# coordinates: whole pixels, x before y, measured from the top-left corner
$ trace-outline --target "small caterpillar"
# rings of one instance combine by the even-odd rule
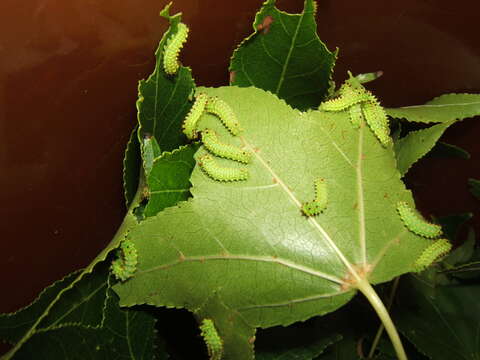
[[[188,139],[192,140],[197,138],[196,125],[204,111],[208,98],[209,97],[205,94],[202,93],[195,97],[195,101],[186,117],[185,118],[182,127],[182,132],[186,135]]]
[[[164,51],[163,64],[165,73],[169,75],[176,74],[179,68],[178,56],[180,51],[187,39],[189,30],[187,26],[183,23],[179,23],[177,26],[177,32],[168,39],[165,46]]]
[[[406,202],[397,202],[397,210],[403,222],[407,229],[418,235],[428,238],[434,238],[440,236],[442,232],[441,226],[427,222],[420,217]]]
[[[383,146],[387,146],[391,142],[389,125],[387,115],[383,109],[376,100],[374,97],[375,101],[370,101],[363,104],[362,105],[363,114],[367,123],[375,135]]]
[[[314,181],[315,189],[315,199],[310,202],[305,202],[302,206],[302,211],[304,215],[309,216],[314,216],[322,212],[326,209],[328,200],[327,188],[324,179],[318,179]]]
[[[223,341],[219,335],[212,320],[210,319],[203,319],[201,326],[200,324],[201,335],[206,343],[210,360],[221,360],[223,353]]]
[[[349,109],[349,114],[350,120],[352,124],[355,128],[359,128],[361,125],[364,119],[362,111],[362,105],[360,104],[354,104],[356,105],[352,105]]]
[[[213,154],[220,157],[229,159],[237,161],[244,163],[249,163],[251,159],[252,154],[250,152],[241,149],[232,145],[221,143],[218,139],[217,135],[214,130],[208,129],[202,130],[202,141],[205,147]]]
[[[136,270],[136,266],[138,261],[137,256],[137,252],[132,242],[128,240],[121,241],[120,247],[117,251],[117,259],[113,261],[111,267],[113,275],[119,280],[124,281],[132,276]]]
[[[413,271],[418,272],[422,271],[431,265],[435,261],[450,251],[452,247],[451,243],[445,238],[440,239],[436,240],[425,249],[415,262],[413,266]]]
[[[229,130],[231,134],[235,136],[240,133],[240,127],[235,114],[229,105],[222,100],[216,97],[210,97],[207,102],[205,110],[208,112],[213,114],[217,116],[228,130]]]
[[[339,90],[340,97],[335,98],[324,102],[320,105],[319,109],[325,111],[332,111],[336,112],[345,110],[354,105],[367,101],[371,100],[371,96],[365,91],[359,89],[355,89],[350,85],[348,83],[344,83]]]
[[[247,180],[249,176],[248,170],[244,168],[227,168],[218,166],[213,156],[206,154],[199,158],[199,164],[202,169],[208,176],[214,180],[219,181],[226,181],[224,182],[233,181],[238,181]]]

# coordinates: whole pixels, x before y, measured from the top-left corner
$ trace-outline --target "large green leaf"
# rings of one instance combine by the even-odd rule
[[[0,339],[13,344],[21,339],[25,335],[35,322],[42,314],[56,297],[61,290],[67,287],[75,280],[78,275],[78,272],[74,272],[62,279],[57,281],[53,284],[43,290],[34,302],[28,306],[14,313],[0,315]]]
[[[436,286],[432,292],[431,285],[421,277],[402,279],[399,303],[401,306],[395,310],[395,317],[400,330],[423,353],[434,359],[478,360],[480,356],[480,344],[478,335],[480,330],[480,288],[479,284],[463,285],[454,285]]]
[[[177,27],[181,19],[181,14],[177,14],[173,16],[169,15],[170,2],[160,14],[170,21],[170,28],[164,35],[160,42],[156,52],[156,63],[154,72],[150,75],[148,79],[140,81],[139,86],[139,95],[137,103],[139,128],[138,135],[141,140],[146,136],[153,135],[156,139],[162,151],[170,151],[185,143],[186,139],[181,130],[181,125],[191,106],[189,98],[194,90],[195,85],[189,68],[181,66],[177,74],[173,75],[167,75],[163,68],[163,54],[165,45],[168,38],[177,32]]]
[[[28,340],[16,354],[14,359],[19,360],[42,359],[83,360],[124,359],[152,360],[153,356],[154,326],[155,321],[153,317],[145,312],[133,310],[122,310],[118,305],[118,298],[111,292],[105,310],[105,321],[102,327],[95,328],[79,325],[69,325],[57,327],[37,333]]]
[[[278,10],[275,6],[275,0],[268,0],[263,5],[262,9],[257,13],[254,24],[255,32],[243,41],[233,55],[230,67],[232,78],[231,85],[244,86],[254,86],[272,92],[292,106],[302,110],[317,107],[327,94],[329,89],[332,70],[336,59],[336,52],[331,53],[319,38],[316,32],[317,28],[315,18],[316,5],[313,0],[305,0],[305,10],[300,14],[293,15]]]
[[[456,120],[460,120],[475,116],[480,115],[480,94],[446,94],[435,98],[423,105],[417,105],[386,109],[387,114],[392,117],[401,119],[405,119],[409,121],[423,123],[448,122]]]
[[[244,146],[255,153],[254,160],[247,167],[251,177],[245,182],[222,183],[211,179],[197,166],[191,176],[193,198],[169,208],[139,224],[127,235],[135,244],[139,257],[138,270],[133,278],[115,287],[121,298],[121,305],[148,304],[190,309],[200,318],[211,317],[225,342],[225,354],[233,359],[246,359],[252,357],[252,344],[255,328],[289,324],[332,311],[346,303],[355,293],[355,287],[366,279],[373,283],[384,282],[410,270],[413,263],[429,242],[407,231],[397,214],[396,205],[398,201],[412,202],[412,196],[402,183],[391,146],[384,149],[365,123],[360,129],[352,127],[347,113],[298,112],[272,94],[256,88],[225,87],[216,89],[201,89],[212,96],[219,96],[231,106],[238,117],[244,130],[242,136],[233,139],[214,116],[204,115],[200,125],[215,129],[224,141]],[[317,217],[307,218],[300,211],[301,203],[314,198],[314,180],[324,178],[328,186],[329,201],[327,210]],[[238,166],[229,160],[219,160],[220,166]],[[206,153],[202,147],[196,156]]]
[[[447,123],[438,124],[425,129],[410,132],[410,133],[396,142],[394,147],[397,160],[398,168],[401,174],[405,175],[411,166],[430,151],[444,132],[453,122],[445,122]]]

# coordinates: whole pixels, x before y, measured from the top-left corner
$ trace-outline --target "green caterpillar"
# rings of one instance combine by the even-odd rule
[[[367,123],[375,135],[383,146],[387,146],[391,142],[389,125],[387,115],[383,109],[376,100],[374,101],[370,101],[363,104],[362,105],[363,114]]]
[[[320,105],[319,109],[325,111],[334,111],[334,112],[346,110],[352,106],[363,102],[371,100],[371,96],[367,92],[360,89],[355,89],[348,83],[344,83],[339,90],[339,97],[324,102]]]
[[[237,136],[240,132],[240,127],[235,114],[229,105],[222,100],[216,97],[210,97],[207,102],[205,110],[210,113],[216,115],[230,132],[232,135]]]
[[[413,271],[418,272],[422,271],[431,265],[435,261],[446,254],[451,250],[452,246],[450,242],[446,238],[442,238],[437,240],[430,245],[426,248],[415,262],[413,266]]]
[[[137,256],[137,252],[132,242],[128,240],[121,241],[120,247],[117,251],[117,259],[112,262],[111,269],[113,274],[118,280],[125,281],[133,275],[136,270],[137,263],[138,261]]]
[[[304,215],[309,216],[314,216],[322,212],[326,209],[328,200],[327,188],[324,179],[318,179],[314,181],[315,189],[315,199],[310,202],[305,202],[302,206],[302,211]]]
[[[178,56],[180,51],[187,39],[189,30],[187,26],[183,23],[179,23],[177,26],[177,32],[168,39],[164,49],[164,53],[163,62],[164,70],[166,74],[171,75],[176,74],[179,68]]]
[[[206,154],[199,158],[199,164],[201,168],[208,176],[214,180],[219,181],[226,181],[224,182],[233,181],[238,181],[247,180],[249,176],[248,170],[244,168],[227,168],[218,166],[213,156]]]
[[[360,104],[354,104],[356,105],[352,105],[349,109],[349,114],[350,120],[353,126],[357,128],[360,127],[364,119],[362,111],[362,105]]]
[[[214,323],[211,319],[203,319],[201,326],[200,324],[201,335],[206,343],[210,360],[221,360],[223,353],[223,342],[216,329]]]
[[[241,149],[232,145],[221,143],[218,139],[217,135],[214,130],[208,129],[202,130],[202,141],[205,147],[213,154],[220,157],[229,159],[237,161],[244,163],[250,163],[252,154],[250,152]]]
[[[199,136],[197,134],[196,127],[197,123],[201,116],[204,112],[208,97],[206,94],[202,93],[196,96],[195,101],[185,119],[182,126],[182,130],[189,140],[195,139]]]
[[[442,231],[441,226],[427,222],[423,219],[405,202],[397,202],[397,210],[404,224],[408,229],[414,233],[423,237],[430,238],[435,238],[441,235]]]

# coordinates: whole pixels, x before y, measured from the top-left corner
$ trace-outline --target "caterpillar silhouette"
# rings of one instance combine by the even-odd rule
[[[178,58],[180,51],[187,39],[189,30],[187,26],[183,23],[179,23],[177,26],[177,32],[168,39],[166,44],[164,50],[163,64],[165,73],[169,75],[173,75],[177,73],[179,66]]]
[[[208,97],[206,94],[201,93],[195,97],[195,101],[185,119],[182,126],[182,130],[189,140],[195,139],[199,136],[197,134],[196,127],[197,123],[201,116],[204,112]]]
[[[222,167],[218,166],[214,157],[208,154],[206,154],[199,158],[199,164],[201,168],[208,176],[214,180],[227,182],[234,181],[240,181],[247,180],[249,176],[248,170],[244,168],[230,168]]]
[[[223,341],[219,335],[215,327],[214,322],[210,319],[203,319],[201,326],[200,324],[201,335],[204,340],[206,344],[210,360],[221,360],[223,353]]]
[[[227,103],[220,99],[216,97],[210,97],[207,102],[205,109],[207,112],[216,115],[231,134],[235,136],[239,134],[241,130],[237,119],[235,114],[231,108]]]
[[[442,234],[442,230],[440,226],[435,224],[430,223],[421,218],[406,202],[398,202],[397,205],[397,210],[404,224],[408,229],[414,233],[423,237],[430,238],[434,238],[439,236]]]
[[[318,179],[314,181],[315,191],[315,199],[310,202],[305,202],[302,206],[301,211],[307,216],[314,216],[324,211],[327,207],[328,197],[326,183],[323,179]]]
[[[138,261],[137,256],[137,252],[133,243],[129,240],[125,240],[121,242],[120,247],[117,251],[117,259],[112,262],[111,269],[113,274],[118,280],[125,281],[131,277],[132,277],[136,269],[137,263]]]
[[[450,242],[446,238],[442,238],[437,240],[430,245],[426,248],[415,262],[413,266],[413,271],[418,272],[422,271],[428,267],[434,262],[445,255],[451,250],[452,246]]]
[[[210,129],[206,129],[202,131],[202,141],[205,147],[213,154],[220,157],[237,161],[244,163],[250,163],[252,154],[249,151],[243,150],[235,146],[223,143],[219,141],[217,135],[215,131]]]

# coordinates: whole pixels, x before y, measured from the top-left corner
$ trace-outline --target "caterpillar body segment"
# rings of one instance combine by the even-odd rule
[[[314,181],[315,189],[315,199],[312,201],[303,203],[301,209],[304,215],[309,216],[307,217],[318,215],[326,209],[328,201],[328,197],[326,183],[323,179],[318,179]]]
[[[137,256],[137,252],[133,243],[129,240],[125,240],[121,242],[120,247],[117,252],[117,259],[112,262],[111,269],[114,276],[119,280],[124,281],[128,279],[133,275],[136,270],[137,263],[138,261]]]
[[[441,238],[436,240],[430,245],[426,248],[415,262],[413,266],[413,272],[419,272],[424,270],[428,267],[434,262],[445,255],[451,250],[452,246],[448,240],[444,238]]]
[[[198,121],[204,112],[208,97],[206,94],[202,93],[196,96],[195,101],[186,117],[185,117],[184,121],[182,125],[182,132],[186,135],[188,139],[192,140],[198,138],[198,135],[196,130],[196,126]]]
[[[351,87],[348,83],[344,83],[339,90],[339,97],[323,102],[318,109],[325,111],[332,111],[336,112],[345,110],[356,104],[371,100],[371,95],[366,92],[359,89],[355,89]]]
[[[249,171],[245,168],[234,168],[220,167],[217,163],[213,156],[206,154],[201,156],[199,160],[199,165],[204,172],[212,179],[218,181],[230,182],[247,180],[249,176]]]
[[[221,360],[223,353],[223,341],[219,335],[215,327],[214,322],[210,319],[203,319],[201,326],[200,324],[201,335],[204,340],[207,347],[208,352],[210,360]]]
[[[231,134],[235,136],[239,135],[241,129],[236,116],[232,109],[227,103],[220,99],[216,97],[210,97],[207,102],[205,110],[209,113],[216,115]]]
[[[361,104],[355,104],[348,109],[349,113],[350,120],[352,124],[355,128],[359,128],[360,127],[362,123],[364,118]]]
[[[217,135],[215,131],[210,129],[206,129],[202,131],[202,141],[205,147],[213,154],[220,157],[233,160],[247,164],[251,161],[252,153],[232,145],[221,143],[218,139]]]
[[[377,101],[365,102],[367,103],[362,104],[363,115],[367,123],[372,131],[384,147],[391,143],[389,123],[388,122],[388,118],[383,108],[379,105]]]
[[[165,73],[169,75],[173,75],[177,73],[179,66],[178,58],[180,51],[187,39],[189,30],[186,24],[182,23],[178,23],[177,28],[177,32],[170,37],[167,41],[164,50],[163,65]]]
[[[407,228],[407,229],[420,236],[428,238],[434,238],[439,237],[442,233],[441,226],[427,222],[422,218],[405,202],[398,202],[397,205],[397,210],[400,216],[402,221]]]

